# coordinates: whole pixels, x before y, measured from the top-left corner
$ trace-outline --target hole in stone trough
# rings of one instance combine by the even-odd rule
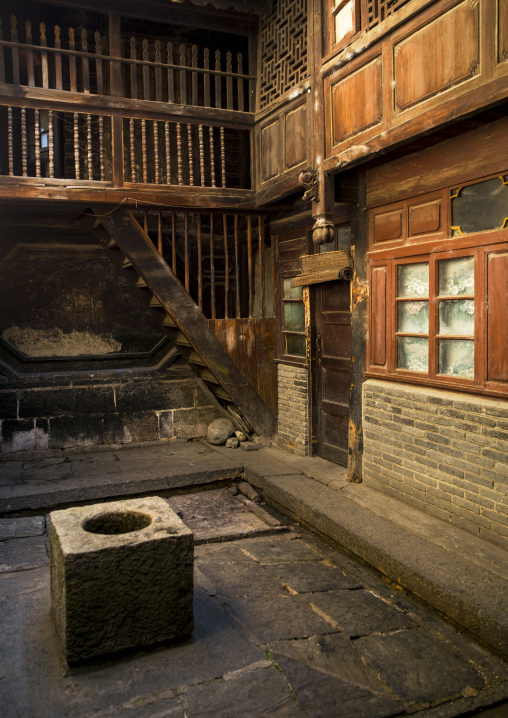
[[[112,512],[99,514],[87,520],[83,524],[83,529],[88,532],[97,534],[112,535],[123,534],[140,530],[149,526],[152,522],[152,517],[141,512],[133,511],[126,511],[122,512]]]

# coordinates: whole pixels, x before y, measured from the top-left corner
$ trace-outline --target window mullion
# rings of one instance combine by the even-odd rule
[[[437,281],[438,281],[437,272],[437,262],[434,256],[430,256],[429,259],[429,363],[428,372],[429,378],[435,378],[436,374],[436,364],[437,360],[436,355],[436,335],[438,330],[437,315],[437,309],[436,296],[438,292]]]

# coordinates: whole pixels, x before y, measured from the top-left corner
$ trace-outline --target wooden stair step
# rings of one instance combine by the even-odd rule
[[[140,276],[137,281],[136,286],[139,288],[145,288],[148,286],[145,280]]]
[[[164,309],[164,305],[161,302],[156,295],[153,295],[150,301],[150,307],[153,308],[157,308]]]
[[[209,387],[216,397],[226,401],[232,404],[232,400],[220,385],[215,386],[215,385]]]
[[[168,327],[176,328],[177,326],[176,322],[175,322],[170,314],[166,314],[165,318],[164,319],[163,326]]]
[[[218,381],[209,369],[204,369],[200,371],[199,371],[198,375],[200,379],[208,383],[216,385],[220,385]]]
[[[125,257],[122,265],[122,269],[127,269],[132,267],[132,263],[130,261],[127,257]]]
[[[187,357],[186,356],[186,360],[189,362],[188,363],[206,367],[206,363],[205,362],[199,355],[196,351],[191,351]]]
[[[177,337],[176,343],[180,346],[191,347],[192,347],[192,344],[182,332],[180,332]]]
[[[108,246],[107,244],[108,249],[113,249],[118,248],[118,246],[114,239],[111,238],[108,243]],[[100,225],[100,222],[99,223]],[[95,227],[94,228],[95,230]]]

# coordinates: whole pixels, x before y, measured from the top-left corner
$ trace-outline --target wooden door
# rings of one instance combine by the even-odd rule
[[[351,338],[350,301],[350,284],[346,281],[335,281],[316,286],[316,372],[316,405],[315,420],[317,424],[317,452],[319,456],[345,466],[348,462],[348,438]]]

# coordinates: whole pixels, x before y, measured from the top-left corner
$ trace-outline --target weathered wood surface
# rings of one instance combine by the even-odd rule
[[[252,318],[250,319],[225,319],[208,320],[208,325],[224,348],[271,411],[276,417],[277,411],[277,381],[275,360],[275,318]]]
[[[506,46],[506,10],[503,2],[497,10],[496,0],[440,0],[431,4],[422,2],[409,3],[374,30],[372,40],[361,38],[350,46],[347,53],[322,67],[325,89],[325,118],[331,117],[331,123],[327,124],[325,171],[352,166],[393,145],[425,133],[477,110],[494,104],[505,98],[508,69]],[[400,14],[399,20],[389,23]],[[412,14],[418,8],[421,12]]]
[[[117,209],[101,218],[101,223],[123,253],[192,345],[193,349],[213,375],[239,412],[259,435],[271,435],[276,427],[273,415],[210,330],[206,319],[192,300],[131,214],[125,210]],[[102,211],[99,206],[95,211],[100,216]]]

